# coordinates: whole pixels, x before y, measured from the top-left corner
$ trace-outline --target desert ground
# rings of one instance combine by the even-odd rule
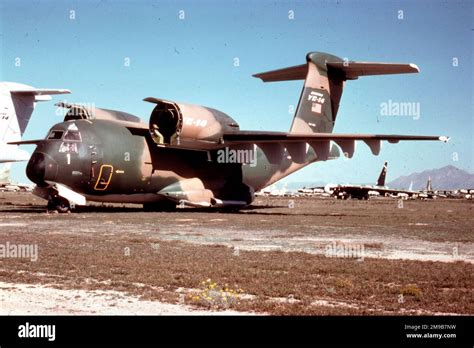
[[[259,197],[248,209],[232,213],[185,208],[172,212],[144,212],[139,205],[96,205],[78,208],[70,214],[46,213],[45,202],[29,193],[0,193],[0,315],[74,314],[229,315],[241,314],[262,315],[474,315],[474,205],[472,201],[443,199],[401,202],[391,198],[341,201],[328,198],[302,197]],[[36,257],[7,253],[6,247],[36,246]]]

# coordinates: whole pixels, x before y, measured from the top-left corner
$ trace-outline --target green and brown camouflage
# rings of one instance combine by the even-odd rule
[[[253,75],[267,82],[305,79],[304,85],[295,115],[289,132],[241,131],[237,122],[225,113],[211,108],[148,97],[145,101],[155,104],[147,124],[136,116],[123,112],[63,103],[58,106],[69,109],[63,122],[53,125],[45,140],[35,141],[37,147],[27,166],[27,176],[38,185],[34,192],[49,201],[49,205],[67,211],[70,203],[84,204],[88,201],[138,203],[157,208],[170,208],[179,204],[202,207],[242,207],[253,202],[255,192],[314,162],[331,160],[340,157],[339,147],[348,158],[354,153],[355,141],[364,141],[376,156],[380,150],[380,142],[384,140],[395,143],[401,140],[444,140],[448,138],[436,136],[332,134],[345,81],[368,75],[418,72],[418,68],[411,64],[360,63],[345,61],[329,54],[314,52],[307,54],[307,64]]]

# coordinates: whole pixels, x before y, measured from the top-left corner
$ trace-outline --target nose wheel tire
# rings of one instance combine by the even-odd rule
[[[59,213],[66,213],[70,212],[71,208],[69,201],[64,198],[60,197],[55,197],[48,201],[47,210],[50,211],[56,211]]]

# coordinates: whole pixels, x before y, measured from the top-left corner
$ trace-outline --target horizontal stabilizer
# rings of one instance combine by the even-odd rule
[[[326,64],[330,67],[343,71],[346,79],[356,79],[360,76],[379,75],[392,74],[415,73],[419,73],[419,69],[417,65],[413,64],[382,63],[364,62],[337,62],[333,63],[329,62]]]
[[[10,93],[20,95],[49,95],[66,94],[70,94],[71,92],[70,90],[66,89],[27,89],[23,90],[11,90]]]
[[[416,73],[421,72],[416,64],[385,63],[373,62],[365,62],[335,61],[333,62],[329,61],[325,64],[328,71],[333,71],[339,75],[345,80],[354,80],[361,76],[393,74]],[[259,78],[264,82],[272,82],[298,80],[303,80],[307,77],[308,71],[308,64],[301,65],[295,66],[269,71],[252,75],[254,77]]]
[[[37,102],[44,101],[48,101],[52,99],[50,95],[65,94],[70,94],[71,92],[70,90],[66,89],[25,89],[23,90],[9,90],[12,95],[12,96],[23,97],[27,97],[31,96],[34,97],[34,101]]]
[[[308,67],[307,69],[307,64],[300,65],[281,69],[261,73],[253,75],[253,77],[260,78],[264,82],[290,81],[291,80],[302,80],[306,78]]]

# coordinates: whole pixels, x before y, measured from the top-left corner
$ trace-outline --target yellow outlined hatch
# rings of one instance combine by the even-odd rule
[[[113,166],[111,165],[102,165],[100,169],[100,171],[99,176],[94,188],[96,190],[106,190],[111,180],[113,173]]]

